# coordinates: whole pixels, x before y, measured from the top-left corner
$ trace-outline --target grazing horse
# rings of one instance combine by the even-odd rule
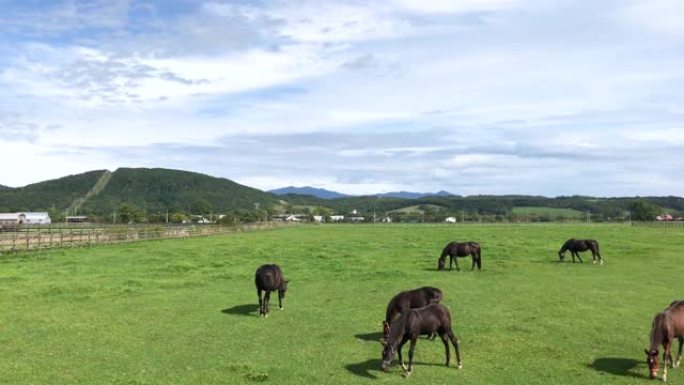
[[[422,287],[414,290],[400,292],[392,298],[387,307],[385,320],[383,322],[383,338],[387,339],[390,332],[390,325],[392,321],[398,314],[402,314],[409,309],[423,307],[430,304],[440,302],[444,296],[440,289],[432,287]]]
[[[269,311],[270,292],[278,290],[279,308],[283,310],[282,301],[285,297],[289,281],[285,280],[282,272],[279,266],[274,264],[265,264],[258,268],[255,275],[255,282],[259,299],[260,312],[260,316],[266,317]],[[262,301],[262,291],[266,292]]]
[[[658,345],[662,344],[664,350],[663,355],[663,381],[667,381],[667,366],[668,360],[673,369],[681,364],[682,346],[684,343],[684,300],[679,300],[671,303],[668,308],[656,315],[653,321],[650,337],[650,348],[645,350],[649,367],[651,379],[656,379],[659,370],[658,353]],[[671,353],[671,346],[676,337],[679,341],[679,348],[676,363],[673,359]]]
[[[399,362],[408,377],[412,371],[412,366],[415,347],[417,340],[420,335],[427,335],[438,334],[444,343],[446,354],[446,366],[449,367],[450,357],[450,350],[448,342],[450,340],[455,349],[457,358],[457,369],[462,367],[461,357],[458,338],[454,334],[452,330],[451,317],[449,310],[441,304],[432,304],[418,309],[410,309],[392,322],[391,330],[387,341],[384,345],[381,368],[386,372],[394,359],[395,351],[398,355]],[[408,367],[404,366],[401,350],[404,344],[410,340],[409,359]]]
[[[568,239],[563,245],[558,254],[559,255],[559,259],[562,263],[565,257],[564,254],[567,249],[571,252],[573,263],[575,263],[575,255],[579,260],[581,264],[583,262],[578,252],[583,252],[589,250],[592,252],[592,256],[593,262],[595,265],[597,256],[602,266],[603,264],[603,260],[599,252],[599,243],[595,240],[588,240]]]
[[[451,242],[445,246],[438,261],[438,270],[442,270],[445,268],[446,256],[449,255],[450,259],[450,271],[452,268],[452,264],[455,260],[456,268],[460,272],[460,266],[459,268],[457,257],[464,257],[470,255],[472,258],[472,265],[471,269],[472,271],[477,263],[478,270],[481,270],[481,249],[479,243],[475,242],[467,242],[461,243],[455,242]]]

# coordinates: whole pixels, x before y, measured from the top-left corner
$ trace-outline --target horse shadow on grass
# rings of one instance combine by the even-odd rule
[[[238,315],[249,316],[256,312],[259,308],[259,305],[254,303],[250,304],[237,305],[229,308],[220,310],[222,313],[227,314]]]
[[[382,332],[371,332],[373,333],[368,333],[356,334],[355,337],[356,338],[360,340],[367,341],[375,341],[380,342],[383,336]]]
[[[369,359],[365,361],[358,363],[354,363],[346,365],[345,368],[350,372],[358,376],[367,378],[376,379],[377,377],[376,373],[381,373],[381,366],[382,360],[378,358],[376,359]]]
[[[621,376],[643,379],[647,379],[650,377],[643,373],[634,371],[640,366],[641,362],[631,358],[613,357],[597,358],[593,363],[589,364],[588,367],[602,373],[606,373]]]

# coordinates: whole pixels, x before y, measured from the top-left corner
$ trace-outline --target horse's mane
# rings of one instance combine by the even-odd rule
[[[405,331],[405,327],[409,314],[411,314],[412,310],[407,310],[398,318],[391,322],[390,333],[387,340],[387,344],[392,346],[393,350],[397,346],[400,341]]]
[[[669,325],[671,318],[667,311],[657,313],[653,321],[651,333],[650,338],[650,344],[651,342],[650,351],[657,350],[658,345],[662,342],[664,338],[668,333],[669,329]]]

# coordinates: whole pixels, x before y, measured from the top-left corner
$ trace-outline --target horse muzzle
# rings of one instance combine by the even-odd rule
[[[657,375],[658,371],[656,370],[651,370],[650,373],[650,379],[656,379],[657,377]]]
[[[390,364],[390,362],[388,361],[382,361],[381,368],[384,372],[387,372],[389,368]]]

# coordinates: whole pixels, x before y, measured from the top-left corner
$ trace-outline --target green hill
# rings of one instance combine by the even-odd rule
[[[100,192],[84,202],[82,206],[82,211],[100,214],[108,214],[116,210],[124,203],[129,203],[146,212],[183,211],[189,213],[209,212],[220,213],[236,209],[254,209],[254,204],[259,203],[261,207],[268,207],[276,202],[276,198],[272,195],[256,189],[245,186],[223,178],[217,178],[198,173],[168,169],[122,168],[113,172],[107,184]]]
[[[60,215],[69,207],[69,214],[77,213],[100,216],[108,215],[117,210],[124,204],[149,213],[181,211],[186,213],[205,212],[221,213],[237,209],[254,209],[254,204],[258,202],[263,209],[273,205],[278,201],[275,196],[256,189],[241,185],[229,180],[192,172],[164,169],[122,168],[110,173],[105,170],[94,171],[30,185],[21,188],[0,190],[0,211],[50,211]]]
[[[31,211],[45,211],[52,210],[63,211],[76,199],[83,196],[87,193],[106,170],[97,170],[75,175],[71,175],[57,179],[31,184],[23,187],[0,189],[0,212]]]
[[[529,206],[527,207],[517,207],[513,208],[512,213],[521,216],[546,216],[553,220],[560,218],[573,219],[582,219],[586,217],[586,213],[577,210],[565,208],[543,207]]]

